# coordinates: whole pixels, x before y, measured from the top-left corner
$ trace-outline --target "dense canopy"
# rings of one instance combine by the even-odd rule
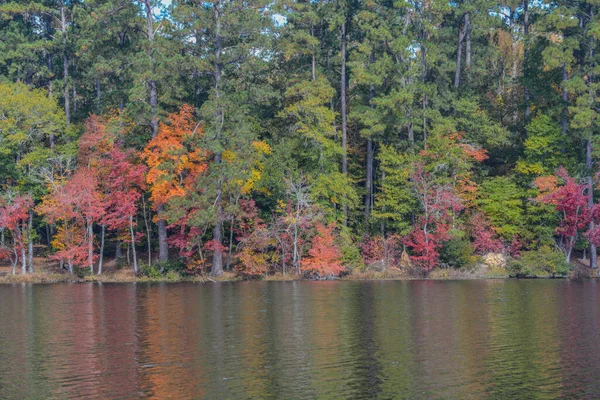
[[[127,259],[136,272],[163,273],[171,268],[186,274],[221,274],[227,270],[249,277],[278,273],[320,277],[366,268],[409,268],[423,275],[439,267],[469,269],[488,253],[514,258],[513,273],[533,276],[540,259],[559,260],[542,273],[565,274],[575,259],[588,258],[596,268],[596,245],[600,245],[600,209],[597,205],[600,78],[595,76],[600,58],[600,5],[593,1],[531,0],[507,1],[265,0],[170,1],[169,6],[158,0],[5,0],[0,8],[0,255],[25,273],[34,271],[34,253],[38,250],[70,271],[101,273],[105,258]]]

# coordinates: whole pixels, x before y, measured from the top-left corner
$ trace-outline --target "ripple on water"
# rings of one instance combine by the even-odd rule
[[[600,352],[596,351],[600,330],[599,285],[593,282],[577,283],[562,281],[482,281],[450,282],[418,281],[410,282],[257,282],[209,285],[20,285],[0,287],[0,399],[68,398],[274,398],[417,399],[421,398],[494,399],[521,398],[600,398]]]

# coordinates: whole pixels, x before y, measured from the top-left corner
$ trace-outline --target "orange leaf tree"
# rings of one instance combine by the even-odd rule
[[[318,221],[315,225],[317,233],[313,238],[309,252],[309,256],[302,261],[301,270],[304,272],[315,274],[319,276],[337,276],[345,270],[341,262],[342,254],[335,242],[335,236],[334,232],[335,226],[335,222],[326,226]]]

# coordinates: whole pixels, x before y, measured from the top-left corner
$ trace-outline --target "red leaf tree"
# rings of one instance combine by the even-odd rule
[[[49,223],[58,224],[57,233],[53,240],[53,245],[58,251],[54,254],[54,258],[67,263],[70,272],[73,273],[73,267],[87,264],[92,272],[94,268],[94,240],[93,225],[101,219],[104,213],[102,199],[98,190],[98,183],[94,168],[78,168],[68,181],[54,188],[50,194],[44,200],[39,209]]]
[[[426,171],[423,162],[418,162],[411,176],[411,181],[414,191],[423,211],[413,229],[409,234],[406,240],[406,245],[412,250],[411,260],[427,272],[438,266],[440,251],[444,242],[450,238],[449,231],[452,224],[452,216],[462,209],[462,202],[455,194],[452,186],[438,183],[432,173]]]
[[[577,183],[574,178],[570,177],[565,169],[562,167],[555,172],[556,179],[551,181],[557,181],[561,180],[564,183],[560,186],[554,187],[545,184],[548,180],[537,179],[536,183],[539,189],[543,189],[546,193],[542,194],[538,199],[544,203],[553,205],[559,215],[560,223],[555,231],[559,236],[559,243],[566,255],[567,262],[570,262],[571,254],[578,236],[581,231],[585,229],[592,214],[588,207],[587,185]],[[594,241],[598,235],[594,231],[587,234],[591,241]]]
[[[16,267],[20,258],[22,265],[22,273],[26,274],[27,270],[26,253],[26,239],[27,221],[29,217],[29,213],[33,206],[33,202],[30,196],[26,195],[18,195],[11,199],[2,199],[0,206],[0,229],[2,232],[2,240],[0,244],[0,258],[7,258],[11,261],[13,276],[16,272]],[[8,233],[11,240],[10,244],[7,243],[6,233]]]
[[[102,161],[99,175],[101,179],[100,186],[103,193],[103,215],[102,222],[110,229],[117,231],[125,229],[129,230],[129,241],[131,245],[133,256],[133,271],[138,272],[137,256],[135,246],[138,236],[134,229],[136,224],[134,220],[138,210],[138,203],[142,195],[145,183],[146,166],[133,162],[133,153],[124,151],[116,144]]]
[[[471,233],[473,240],[473,245],[477,253],[482,254],[493,252],[500,252],[504,250],[504,245],[493,230],[490,223],[483,213],[477,213],[472,216],[470,221]]]

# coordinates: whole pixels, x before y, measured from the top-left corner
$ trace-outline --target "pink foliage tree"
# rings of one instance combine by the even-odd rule
[[[103,216],[102,221],[109,229],[118,230],[129,229],[129,241],[132,247],[134,272],[138,273],[138,265],[135,244],[142,235],[135,232],[136,223],[134,219],[138,211],[138,204],[144,190],[146,167],[142,164],[137,164],[132,161],[133,154],[122,150],[119,146],[115,145],[106,158],[102,159],[101,174],[101,186],[103,193]]]
[[[586,228],[592,215],[592,211],[588,207],[588,197],[586,193],[588,186],[584,184],[578,184],[575,179],[569,176],[567,170],[561,167],[556,172],[557,181],[562,179],[563,185],[552,188],[546,188],[548,192],[544,194],[539,198],[544,203],[553,205],[559,215],[560,223],[555,231],[559,236],[559,243],[566,255],[567,262],[570,262],[571,254],[578,236],[580,232]],[[600,239],[600,235],[595,232],[588,232],[587,235],[591,242]],[[543,184],[537,182],[540,189]]]
[[[2,239],[0,245],[0,258],[10,259],[12,266],[12,270],[13,276],[16,272],[16,267],[20,258],[22,265],[22,273],[26,274],[27,270],[26,251],[26,239],[27,221],[29,217],[29,213],[33,206],[33,202],[30,196],[26,195],[18,195],[10,200],[3,200],[0,204],[0,229],[2,233]],[[6,233],[10,234],[11,244],[7,243],[6,238]]]
[[[493,252],[500,252],[504,250],[503,242],[501,241],[493,230],[490,223],[483,213],[477,213],[470,218],[471,235],[473,239],[473,245],[477,253],[482,254]]]
[[[423,163],[418,162],[411,176],[411,181],[414,191],[423,211],[414,227],[406,239],[406,245],[412,250],[411,260],[425,271],[429,272],[438,265],[440,252],[444,242],[450,238],[449,231],[452,225],[454,215],[462,209],[462,203],[460,199],[455,193],[452,186],[437,183],[433,174],[426,171]]]

